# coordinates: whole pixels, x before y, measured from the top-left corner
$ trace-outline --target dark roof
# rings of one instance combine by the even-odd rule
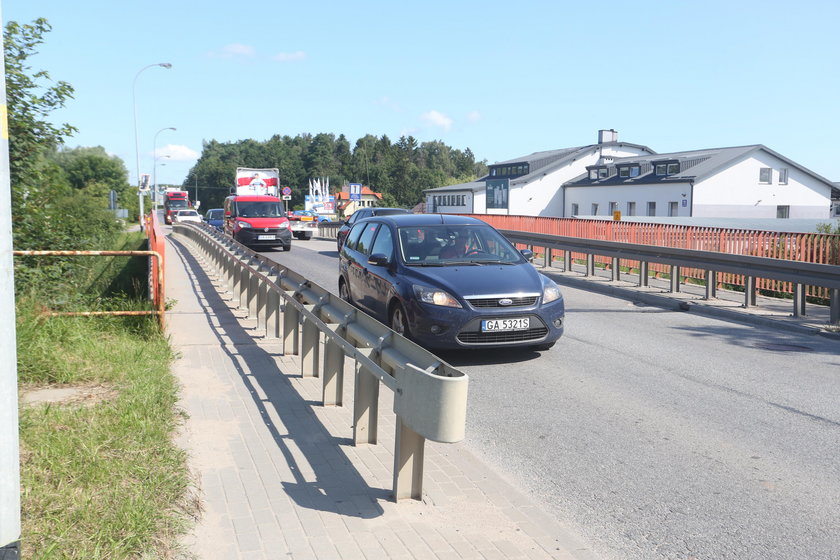
[[[511,184],[526,182],[544,175],[602,146],[620,147],[627,146],[641,149],[654,153],[651,149],[642,145],[623,142],[608,142],[606,143],[538,152],[525,156],[491,164],[490,168],[502,165],[526,163],[529,165],[529,174],[511,178]],[[489,175],[472,182],[429,189],[424,189],[424,193],[435,192],[472,191],[480,190],[485,188],[485,180],[494,178]]]
[[[831,185],[828,180],[761,144],[736,147],[717,148],[617,158],[613,162],[604,165],[608,168],[608,177],[600,179],[590,179],[588,171],[565,184],[568,186],[593,186],[688,182],[694,182],[713,175],[736,160],[741,159],[753,152],[762,150],[780,159],[789,165]],[[680,172],[672,175],[659,176],[655,175],[655,165],[659,162],[680,162]],[[618,168],[637,163],[641,169],[638,177],[619,177]]]

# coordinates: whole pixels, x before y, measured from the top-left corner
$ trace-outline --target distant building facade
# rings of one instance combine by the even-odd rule
[[[619,211],[622,217],[643,216],[742,218],[829,218],[832,214],[832,195],[837,193],[837,187],[829,181],[765,146],[759,145],[658,154],[645,146],[618,142],[615,130],[600,130],[598,144],[574,148],[537,153],[491,165],[487,176],[475,182],[424,190],[426,207],[429,212],[571,217],[576,216],[610,216]]]

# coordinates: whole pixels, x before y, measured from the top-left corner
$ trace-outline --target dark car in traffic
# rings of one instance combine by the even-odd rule
[[[504,347],[530,347],[546,351],[562,336],[564,328],[564,301],[558,286],[550,279],[536,270],[530,262],[533,255],[529,250],[519,251],[495,229],[479,219],[453,215],[431,214],[377,216],[357,221],[348,234],[339,256],[339,293],[341,297],[424,347],[442,349]]]
[[[408,214],[412,213],[408,210],[400,208],[376,207],[368,207],[356,210],[350,217],[343,221],[337,233],[337,248],[339,252],[346,237],[353,225],[359,220],[375,216],[380,216],[400,214]]]

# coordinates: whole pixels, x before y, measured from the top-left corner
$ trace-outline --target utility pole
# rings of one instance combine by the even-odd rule
[[[11,202],[9,151],[9,130],[7,116],[7,106],[4,53],[0,51],[1,70],[3,78],[0,83],[0,318],[5,324],[0,330],[0,560],[18,560],[20,553],[20,540],[21,534],[19,436],[15,310]]]

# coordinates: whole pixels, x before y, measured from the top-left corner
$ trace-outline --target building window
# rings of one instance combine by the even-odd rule
[[[655,168],[655,174],[658,176],[663,176],[667,174],[667,165],[665,164],[657,164]]]
[[[627,210],[626,212],[627,216],[635,216],[636,214],[636,203],[634,202],[627,202]]]
[[[760,168],[759,182],[763,184],[770,184],[772,180],[772,169],[768,167]]]
[[[571,206],[571,215],[574,216],[578,215],[579,213],[579,206],[577,203],[573,203]]]
[[[630,176],[630,168],[628,167],[620,167],[619,170],[619,177],[624,178],[629,178]]]
[[[608,174],[608,172],[607,168],[599,168],[598,171],[598,177],[601,178],[606,178]]]
[[[669,163],[667,169],[667,174],[669,175],[674,174],[678,174],[680,170],[680,168],[679,163]]]
[[[777,218],[782,219],[788,219],[789,217],[790,207],[786,205],[783,206],[779,205],[781,206],[777,206]]]
[[[656,214],[656,202],[654,201],[649,201],[647,204],[647,216],[655,216]]]
[[[591,169],[589,175],[590,180],[596,180],[598,177],[598,170],[596,169]]]
[[[667,204],[669,204],[668,213],[669,216],[673,217],[678,215],[678,202],[674,201],[672,201]]]
[[[497,175],[497,170],[496,168],[492,168],[490,171],[490,175],[494,177]]]
[[[591,214],[594,216],[598,215],[598,203],[592,203],[591,207],[592,211]]]
[[[613,215],[618,209],[618,203],[613,201],[612,201],[610,202],[609,203],[609,215]]]
[[[638,177],[640,174],[640,166],[632,166],[630,169],[630,177]]]
[[[779,171],[779,184],[784,185],[788,184],[788,169],[786,168],[780,168]]]

